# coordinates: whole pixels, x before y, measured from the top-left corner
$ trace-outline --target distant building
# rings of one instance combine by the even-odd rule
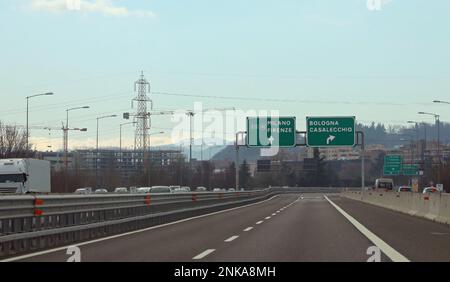
[[[43,152],[39,154],[41,159],[49,161],[51,165],[51,168],[55,171],[60,171],[64,169],[64,152]],[[69,152],[67,161],[68,169],[73,169],[73,154]]]
[[[127,150],[122,151],[111,149],[102,149],[97,152],[96,150],[78,150],[68,153],[68,170],[81,169],[94,171],[98,165],[99,170],[113,167],[122,173],[133,172],[142,167],[141,154],[136,153],[135,151]],[[151,150],[146,156],[146,161],[150,157],[152,167],[165,167],[177,162],[185,161],[185,155],[179,150]],[[56,172],[64,169],[64,152],[43,152],[41,155],[42,159],[50,161],[52,167]]]

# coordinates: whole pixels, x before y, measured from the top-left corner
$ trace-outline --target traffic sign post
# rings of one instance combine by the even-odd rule
[[[254,147],[262,148],[266,147],[296,147],[296,117],[247,117],[247,147]]]
[[[307,117],[306,124],[307,122],[307,146],[312,147],[354,147],[356,144],[355,117]]]
[[[389,155],[385,156],[384,161],[383,174],[386,176],[396,176],[401,174],[402,168],[402,163],[403,159],[401,155]]]

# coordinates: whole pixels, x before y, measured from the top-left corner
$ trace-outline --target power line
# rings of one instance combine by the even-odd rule
[[[312,100],[286,99],[261,98],[255,97],[224,96],[216,95],[210,95],[188,94],[179,93],[161,92],[152,92],[153,95],[169,96],[186,97],[198,98],[219,99],[229,100],[244,101],[254,101],[269,102],[292,103],[315,104],[334,104],[357,105],[369,105],[392,106],[419,105],[430,105],[433,103],[401,103],[383,102],[363,101],[359,102],[351,101],[346,101],[342,100],[338,101],[334,101],[326,100],[328,101]]]

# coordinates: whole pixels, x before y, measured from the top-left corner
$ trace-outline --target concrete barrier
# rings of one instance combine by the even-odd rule
[[[441,194],[440,203],[439,215],[438,216],[435,220],[442,223],[450,224],[450,194]]]
[[[341,195],[347,198],[360,201],[410,215],[424,218],[438,222],[448,224],[450,224],[450,194],[439,193],[433,194],[425,194],[405,192],[377,191],[371,190],[362,192],[352,191],[343,191]]]

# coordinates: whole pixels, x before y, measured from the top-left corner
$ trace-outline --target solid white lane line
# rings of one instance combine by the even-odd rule
[[[10,262],[29,258],[47,254],[55,252],[67,250],[70,247],[74,246],[78,247],[95,243],[113,239],[135,234],[148,231],[189,221],[210,216],[227,212],[244,208],[264,203],[274,199],[280,195],[276,195],[263,201],[242,206],[228,209],[215,212],[198,216],[188,218],[160,225],[138,230],[111,236],[97,239],[81,243],[68,245],[61,247],[29,254],[10,258],[2,260],[0,262]]]
[[[193,260],[199,260],[207,256],[215,251],[215,249],[209,249],[205,251],[194,257]]]
[[[339,212],[351,223],[366,237],[379,248],[387,256],[394,262],[410,262],[407,258],[401,254],[368,229],[360,223],[354,218],[338,206],[325,195],[325,199]]]
[[[258,225],[264,223],[262,222],[264,221],[259,221],[255,223]]]
[[[240,236],[234,235],[236,236],[233,236],[225,240],[225,242],[231,242],[238,238]]]
[[[244,228],[244,232],[247,232],[253,229],[253,227],[249,227],[245,229]]]

